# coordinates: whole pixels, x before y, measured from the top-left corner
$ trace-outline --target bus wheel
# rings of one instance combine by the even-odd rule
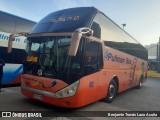
[[[141,75],[138,86],[137,87],[139,90],[142,86],[142,79],[143,77]]]
[[[105,102],[110,103],[112,103],[117,93],[117,86],[115,81],[113,80],[112,80],[109,85],[108,91],[107,95],[105,99]]]

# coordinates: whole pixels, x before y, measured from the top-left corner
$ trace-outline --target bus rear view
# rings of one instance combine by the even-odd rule
[[[79,8],[73,8],[57,11],[50,14],[44,18],[38,23],[34,27],[27,37],[28,38],[26,51],[29,53],[23,65],[24,69],[21,82],[21,90],[24,95],[30,98],[45,102],[54,105],[64,107],[73,108],[80,107],[104,98],[105,101],[111,102],[115,99],[116,94],[127,89],[135,86],[139,86],[143,83],[146,78],[147,71],[146,69],[147,67],[146,56],[141,58],[135,54],[130,54],[123,51],[117,50],[115,48],[107,47],[107,43],[102,40],[102,26],[94,21],[96,16],[102,12],[93,7],[83,7]],[[115,61],[106,56],[107,53],[120,55],[122,57],[114,57]],[[146,52],[143,46],[140,45],[133,40],[131,43],[136,44],[142,52]],[[121,71],[125,71],[127,76],[122,83],[120,82],[123,77]],[[110,68],[113,63],[117,65],[117,69],[115,71]],[[139,67],[142,64],[143,62],[143,66]],[[120,62],[123,60],[124,58],[124,62]],[[129,37],[129,39],[133,39]],[[115,66],[113,65],[113,69]]]

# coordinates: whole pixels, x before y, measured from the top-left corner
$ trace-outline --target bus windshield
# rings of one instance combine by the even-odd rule
[[[38,75],[38,70],[40,70],[40,68],[43,72],[42,76],[54,78],[61,79],[67,82],[66,80],[70,79],[75,81],[77,74],[81,74],[81,67],[82,61],[81,57],[83,53],[82,50],[84,49],[80,47],[79,48],[76,56],[69,56],[68,53],[71,41],[71,37],[65,36],[58,37],[53,36],[49,37],[51,36],[47,37],[39,37],[29,38],[28,51],[28,56],[26,61],[24,73],[26,72],[27,74]],[[32,61],[36,56],[37,60],[38,61],[34,62]],[[32,57],[32,60],[28,60],[31,59]]]

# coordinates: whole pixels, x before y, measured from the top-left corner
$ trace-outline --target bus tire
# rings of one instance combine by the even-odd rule
[[[116,97],[117,91],[117,86],[115,80],[112,80],[109,85],[108,90],[108,92],[104,100],[106,101],[104,102],[111,103],[112,103],[115,97]]]
[[[140,89],[141,89],[142,85],[142,77],[143,79],[142,75],[139,80],[139,83],[137,87],[135,88]]]

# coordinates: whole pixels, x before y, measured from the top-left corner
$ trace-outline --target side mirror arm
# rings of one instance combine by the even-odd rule
[[[12,52],[12,49],[14,36],[12,33],[9,37],[8,46],[7,52],[10,53]]]
[[[27,36],[29,34],[27,33],[24,32],[16,34],[12,34],[9,36],[8,45],[7,52],[10,53],[12,52],[13,42],[14,38],[20,36]]]

